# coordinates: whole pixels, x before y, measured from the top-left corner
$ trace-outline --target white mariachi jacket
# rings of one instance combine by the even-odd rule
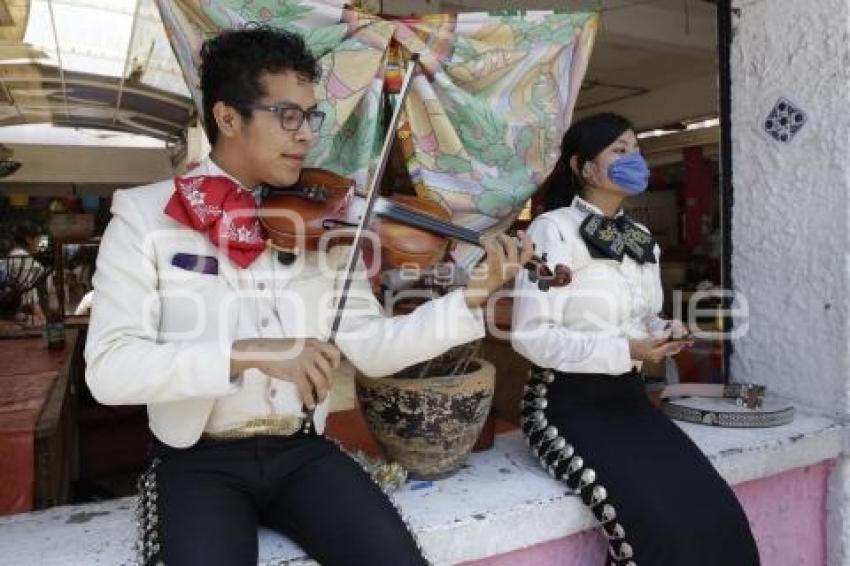
[[[517,277],[513,307],[512,345],[516,351],[538,366],[573,373],[624,374],[640,363],[630,359],[629,339],[646,338],[661,331],[666,323],[658,315],[662,308],[663,296],[659,267],[660,248],[654,248],[655,262],[638,263],[627,255],[621,261],[592,257],[580,233],[580,225],[590,213],[601,214],[598,208],[576,196],[572,205],[548,212],[534,220],[527,230],[538,255],[545,254],[549,267],[554,270],[556,264],[564,264],[571,270],[572,280],[570,284],[543,292],[522,273]]]
[[[268,249],[246,269],[239,269],[201,233],[185,227],[162,213],[175,188],[172,180],[115,192],[112,208],[113,217],[101,241],[94,281],[94,299],[85,353],[87,382],[95,398],[103,404],[146,404],[152,433],[162,442],[178,448],[194,444],[204,431],[220,431],[258,417],[302,414],[302,403],[294,385],[250,369],[232,383],[230,373],[231,345],[235,339],[258,337],[327,337],[334,310],[334,286],[349,249],[340,246],[327,253],[303,253],[292,265],[282,265]],[[460,290],[429,302],[407,316],[385,317],[365,277],[355,279],[336,342],[341,351],[364,375],[381,377],[440,354],[452,347],[484,336],[482,310],[469,310]],[[187,175],[226,175],[208,158]],[[318,431],[323,430],[328,401],[318,406],[314,417]]]

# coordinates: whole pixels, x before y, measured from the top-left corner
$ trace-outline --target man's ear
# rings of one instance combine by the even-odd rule
[[[227,137],[232,137],[237,134],[242,125],[243,117],[234,107],[228,105],[222,101],[218,101],[214,105],[212,109],[213,116],[217,124],[220,135]]]

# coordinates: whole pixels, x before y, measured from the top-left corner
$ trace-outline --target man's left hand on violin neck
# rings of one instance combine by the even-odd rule
[[[482,262],[471,271],[468,285],[464,292],[466,303],[471,309],[481,306],[493,292],[503,287],[505,283],[514,279],[517,274],[531,259],[533,255],[533,245],[529,236],[523,232],[519,232],[519,242],[514,238],[505,234],[498,235],[481,239],[486,254]]]

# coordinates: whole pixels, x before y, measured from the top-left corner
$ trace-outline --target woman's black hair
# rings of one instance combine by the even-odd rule
[[[21,220],[15,227],[13,231],[13,239],[16,246],[26,249],[28,245],[28,240],[42,235],[43,231],[36,223],[30,220]]]
[[[592,160],[626,131],[635,129],[633,125],[626,117],[612,113],[599,113],[581,119],[573,123],[564,135],[561,144],[561,154],[552,171],[542,183],[540,189],[545,195],[545,210],[547,211],[570,205],[574,197],[581,194],[583,183],[580,177],[574,173],[570,165],[571,158],[576,155],[579,172],[583,169],[585,163]]]
[[[248,107],[265,94],[260,78],[265,73],[276,73],[291,71],[303,75],[312,82],[318,80],[320,70],[316,59],[308,49],[303,38],[298,34],[269,26],[252,25],[242,29],[226,31],[206,41],[201,48],[200,84],[202,99],[204,124],[210,144],[214,145],[218,138],[219,130],[213,115],[212,108],[219,101],[235,108],[247,119],[252,115]]]

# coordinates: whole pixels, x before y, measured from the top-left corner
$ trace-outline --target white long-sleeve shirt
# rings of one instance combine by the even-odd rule
[[[658,262],[639,264],[627,255],[621,260],[592,258],[579,231],[582,222],[590,212],[601,214],[600,210],[577,196],[570,206],[548,212],[534,220],[528,230],[538,256],[546,253],[547,265],[554,271],[556,264],[565,264],[572,272],[572,282],[568,285],[541,292],[524,271],[516,278],[511,341],[515,350],[538,366],[575,373],[624,374],[636,364],[630,359],[628,339],[645,338],[662,328],[664,323],[659,317],[663,298]],[[656,247],[655,254],[658,260],[661,251]]]
[[[347,260],[347,247],[337,246],[327,253],[309,252],[301,254],[293,265],[282,265],[268,249],[246,269],[239,269],[211,243],[205,233],[194,231],[166,216],[162,210],[175,189],[172,179],[148,186],[116,192],[113,201],[113,217],[102,239],[95,272],[93,306],[85,353],[87,363],[86,380],[95,398],[106,404],[147,404],[151,430],[162,442],[179,447],[193,445],[204,431],[222,431],[258,417],[302,414],[302,401],[294,384],[249,368],[234,384],[230,379],[231,344],[240,338],[328,338],[340,278],[338,270]],[[469,310],[461,290],[421,306],[408,316],[386,317],[361,272],[354,280],[336,343],[343,354],[364,374],[378,378],[438,355],[452,347],[484,336],[482,309]],[[182,254],[201,257],[206,264],[217,263],[217,272],[204,273],[183,269],[175,259]],[[226,175],[212,160],[207,159],[188,175]],[[328,402],[319,405],[314,416],[317,428],[322,431]]]

